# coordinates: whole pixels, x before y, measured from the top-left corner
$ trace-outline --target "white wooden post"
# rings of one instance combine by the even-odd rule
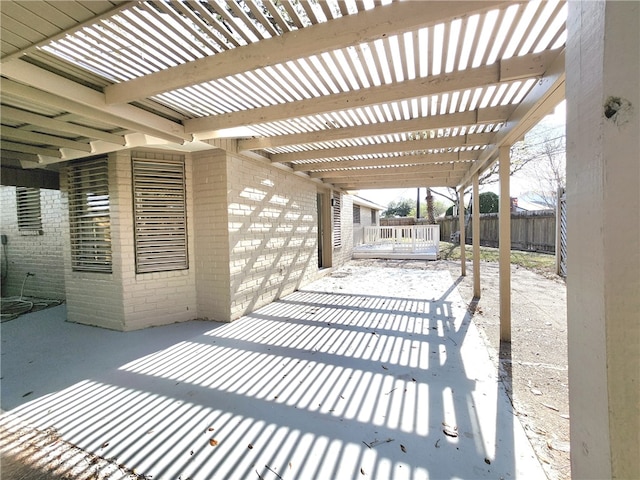
[[[473,177],[473,201],[472,224],[473,264],[473,292],[474,298],[481,298],[480,269],[480,217],[479,194],[479,174],[475,173]]]
[[[499,287],[500,293],[499,297],[500,305],[500,339],[507,342],[511,342],[511,281],[510,268],[511,234],[510,167],[510,146],[506,145],[499,148],[499,170],[500,188],[499,211]]]
[[[461,272],[461,276],[466,276],[466,251],[465,246],[466,242],[465,235],[465,218],[464,195],[464,184],[460,189],[458,193],[459,205],[458,213],[459,217],[459,223],[460,233],[459,237],[460,241],[460,250]]]

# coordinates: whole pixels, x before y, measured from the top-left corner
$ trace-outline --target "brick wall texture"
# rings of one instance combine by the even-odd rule
[[[68,235],[68,223],[67,210],[63,208],[60,190],[40,189],[40,199],[42,219],[42,235],[18,231],[16,203],[16,186],[1,186],[0,191],[1,229],[0,233],[7,236],[8,242],[1,250],[2,284],[2,296],[19,296],[24,281],[23,295],[49,299],[65,299],[64,261],[62,254],[64,237]],[[25,280],[27,272],[35,274]]]
[[[9,256],[12,281],[6,286],[15,292],[15,278],[20,278],[20,271],[14,264],[37,274],[35,278],[47,279],[57,271],[58,279],[45,282],[56,288],[49,296],[66,299],[68,320],[118,330],[131,330],[199,318],[221,321],[231,321],[301,287],[319,276],[317,195],[321,186],[308,179],[258,160],[220,149],[185,155],[189,268],[185,270],[139,274],[135,270],[135,254],[131,157],[161,159],[183,157],[169,152],[125,151],[110,154],[108,158],[113,273],[78,272],[71,269],[66,168],[61,171],[61,192],[42,193],[48,203],[42,205],[48,222],[42,235],[35,241],[48,256],[35,257],[34,237],[18,237],[15,218],[12,225],[5,217],[15,214],[15,188],[3,187],[3,233],[11,234],[9,246],[31,241],[20,256]],[[336,267],[351,259],[353,246],[352,197],[342,195],[342,246],[333,250],[332,266]],[[45,287],[38,287],[41,296]],[[58,243],[44,245],[48,240]]]
[[[228,186],[227,200],[230,261],[231,319],[237,318],[290,292],[313,279],[318,273],[317,240],[317,188],[313,183],[290,173],[240,156],[230,156],[227,164]]]

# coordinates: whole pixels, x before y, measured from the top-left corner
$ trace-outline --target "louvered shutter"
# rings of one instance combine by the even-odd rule
[[[156,272],[188,269],[186,220],[185,179],[184,160],[134,159],[133,158],[133,179],[134,201],[136,273]]]
[[[16,187],[17,218],[19,232],[42,233],[41,203],[40,202],[40,188]]]
[[[334,193],[332,202],[333,206],[333,246],[336,248],[341,246],[341,195],[338,193]]]
[[[68,170],[69,212],[72,268],[75,271],[85,271],[111,273],[112,269],[112,259],[110,217],[110,204],[108,184],[108,169],[107,158],[73,164]]]

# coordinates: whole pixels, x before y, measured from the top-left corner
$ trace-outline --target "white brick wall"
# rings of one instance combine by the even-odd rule
[[[191,258],[196,271],[197,306],[198,318],[228,321],[230,308],[230,273],[227,198],[227,180],[226,153],[220,150],[203,152],[193,155],[193,188],[194,206],[192,218],[195,249]]]
[[[124,317],[122,299],[122,288],[115,260],[119,253],[119,247],[116,242],[118,221],[117,214],[119,207],[116,185],[118,180],[117,171],[116,154],[112,154],[109,158],[109,178],[111,218],[112,251],[114,258],[113,273],[101,273],[72,271],[71,263],[70,237],[68,231],[64,238],[64,248],[65,278],[67,309],[67,319],[72,322],[94,325],[117,330],[124,330]],[[62,203],[64,211],[68,212],[68,190],[67,167],[60,170],[60,184],[62,195]]]
[[[194,249],[192,222],[188,218],[193,209],[191,178],[191,161],[187,160],[186,169],[188,245],[190,256],[190,268],[186,270],[139,274],[135,273],[131,162],[131,151],[114,153],[109,156],[109,189],[110,196],[113,273],[105,274],[86,272],[75,272],[71,270],[69,240],[66,245],[65,252],[68,316],[70,321],[120,330],[131,330],[193,319],[197,317],[195,270],[191,261]],[[135,156],[146,158],[164,158],[173,155],[164,153],[137,152]],[[61,187],[66,191],[66,178]]]
[[[316,277],[318,273],[317,244],[317,188],[313,183],[290,173],[238,155],[230,155],[227,166],[228,184],[228,227],[229,231],[231,304],[230,319],[234,319],[293,291]]]
[[[0,189],[1,207],[1,233],[8,236],[8,244],[3,248],[1,261],[3,277],[2,296],[19,296],[27,272],[36,274],[26,279],[23,295],[63,300],[65,296],[63,249],[64,238],[68,236],[68,221],[67,210],[62,208],[61,192],[57,190],[40,189],[40,198],[42,221],[42,235],[24,234],[18,231],[16,204],[16,187],[3,185]],[[4,277],[6,271],[6,282]]]
[[[188,158],[185,162],[188,255],[189,253],[189,269],[183,270],[138,274],[135,270],[135,255],[131,157],[154,159],[181,159],[183,155],[160,152],[151,152],[136,151],[120,153],[117,157],[117,169],[118,179],[117,186],[118,210],[116,215],[118,239],[113,241],[120,246],[119,258],[114,256],[114,263],[118,258],[123,288],[123,297],[125,324],[124,330],[133,330],[155,325],[160,325],[190,320],[197,317],[196,290],[196,275],[193,263],[194,241],[193,221],[189,220],[193,211],[192,161]]]
[[[55,237],[61,241],[64,260],[64,272],[69,320],[119,330],[129,330],[198,318],[226,321],[233,320],[293,291],[316,278],[319,274],[317,252],[317,183],[259,161],[219,149],[187,156],[186,163],[187,218],[189,259],[189,270],[141,274],[135,273],[132,191],[131,152],[126,151],[109,154],[109,176],[113,270],[111,274],[72,271],[68,227],[68,203],[66,169],[61,175],[60,207],[64,213],[64,233]],[[333,252],[333,265],[338,266],[351,258],[353,245],[352,198],[343,195],[342,222],[342,246]],[[164,152],[134,152],[135,157],[166,158],[174,154]]]

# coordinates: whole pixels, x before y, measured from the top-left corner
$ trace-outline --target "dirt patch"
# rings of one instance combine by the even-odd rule
[[[472,264],[467,262],[467,277],[461,277],[457,286],[463,301],[468,304],[474,321],[484,338],[496,368],[500,367],[500,375],[510,397],[515,410],[550,480],[570,479],[569,438],[569,421],[566,299],[566,286],[562,279],[545,271],[534,271],[515,265],[511,267],[512,293],[512,342],[501,347],[499,337],[499,264],[492,262],[481,262],[481,298],[477,302],[473,300],[473,287]],[[455,280],[460,276],[460,262],[444,260],[433,262],[402,260],[353,260],[351,264],[363,266],[449,270]]]

